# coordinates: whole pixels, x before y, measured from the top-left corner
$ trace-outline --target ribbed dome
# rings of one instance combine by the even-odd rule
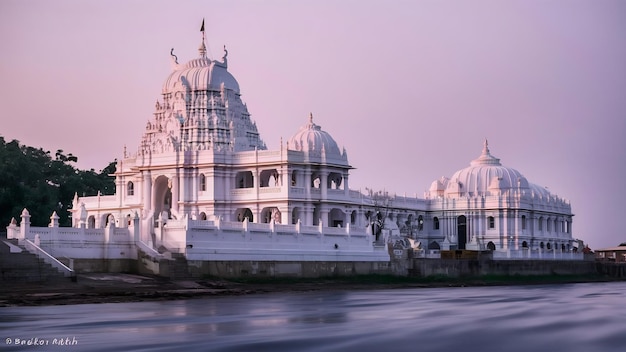
[[[512,168],[502,166],[499,159],[491,155],[489,150],[487,141],[485,141],[481,155],[476,159],[471,162],[469,167],[460,170],[453,174],[446,187],[445,194],[449,196],[457,195],[482,196],[497,194],[498,192],[513,189],[528,190],[530,185],[526,178],[518,171]],[[533,185],[533,190],[540,187]]]
[[[288,142],[288,148],[292,150],[302,151],[311,154],[322,154],[322,151],[328,157],[336,157],[343,158],[342,154],[337,144],[330,134],[322,130],[321,127],[313,123],[312,113],[309,118],[309,122],[301,128],[296,134],[292,136]]]
[[[205,57],[201,57],[190,61],[170,74],[163,85],[163,93],[185,90],[193,91],[198,90],[220,90],[223,83],[225,88],[240,93],[238,81],[227,71],[227,66],[226,62],[219,62],[215,60],[211,60]]]

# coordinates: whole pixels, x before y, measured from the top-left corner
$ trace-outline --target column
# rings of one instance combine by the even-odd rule
[[[143,205],[145,210],[147,211],[151,209],[151,196],[152,182],[151,178],[150,171],[144,171],[143,174],[143,186],[142,190],[143,194]]]
[[[178,213],[179,190],[179,179],[178,181],[179,176],[175,174],[172,178],[172,186],[171,190],[172,194],[172,202],[171,206],[174,213]]]
[[[328,181],[328,171],[325,169],[321,169],[320,172],[320,181],[321,199],[327,199]]]

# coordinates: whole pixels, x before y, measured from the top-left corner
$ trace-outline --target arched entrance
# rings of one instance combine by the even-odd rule
[[[462,215],[457,217],[457,222],[458,244],[458,249],[465,249],[466,247],[467,240],[466,221],[466,216]]]
[[[329,225],[333,227],[343,227],[344,225],[345,216],[344,212],[340,209],[336,208],[332,208],[329,214]]]
[[[264,223],[270,223],[272,219],[273,219],[275,223],[281,223],[281,213],[277,207],[270,207],[266,208],[263,208],[261,212],[261,222]],[[248,214],[251,220],[252,213]]]
[[[300,218],[300,207],[294,207],[292,211],[292,224],[297,224],[298,220],[302,220]]]
[[[160,213],[161,215],[164,211],[163,218],[168,220],[171,216],[172,198],[172,194],[169,182],[169,179],[165,176],[161,175],[155,179],[153,189],[153,198],[154,220],[158,220]]]
[[[247,208],[239,208],[235,211],[236,217],[236,221],[241,222],[242,222],[247,218],[249,223],[250,222],[254,222],[254,218],[251,209]]]

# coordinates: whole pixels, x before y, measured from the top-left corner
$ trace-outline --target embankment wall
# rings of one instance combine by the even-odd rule
[[[199,278],[210,276],[226,278],[254,277],[259,278],[289,277],[310,278],[337,276],[369,275],[374,274],[417,277],[444,276],[455,278],[479,277],[487,275],[508,276],[521,275],[525,276],[544,275],[597,275],[612,278],[626,278],[626,264],[591,261],[544,261],[473,259],[409,259],[395,260],[388,262],[335,262],[321,261],[317,262],[249,261],[188,261],[184,272],[178,272],[177,277]],[[142,274],[150,274],[154,272],[142,270],[137,260],[92,260],[80,259],[73,262],[74,269],[78,272],[126,272]],[[162,267],[162,276],[171,276],[171,263],[155,263],[157,268]]]

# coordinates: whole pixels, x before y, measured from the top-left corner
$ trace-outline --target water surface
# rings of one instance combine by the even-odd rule
[[[209,351],[511,351],[626,351],[626,282],[604,283],[529,286],[401,289],[343,292],[274,293],[232,297],[215,297],[176,301],[0,308],[0,350],[15,351]],[[15,345],[24,342],[45,343],[41,346]],[[59,341],[70,345],[58,346]]]

